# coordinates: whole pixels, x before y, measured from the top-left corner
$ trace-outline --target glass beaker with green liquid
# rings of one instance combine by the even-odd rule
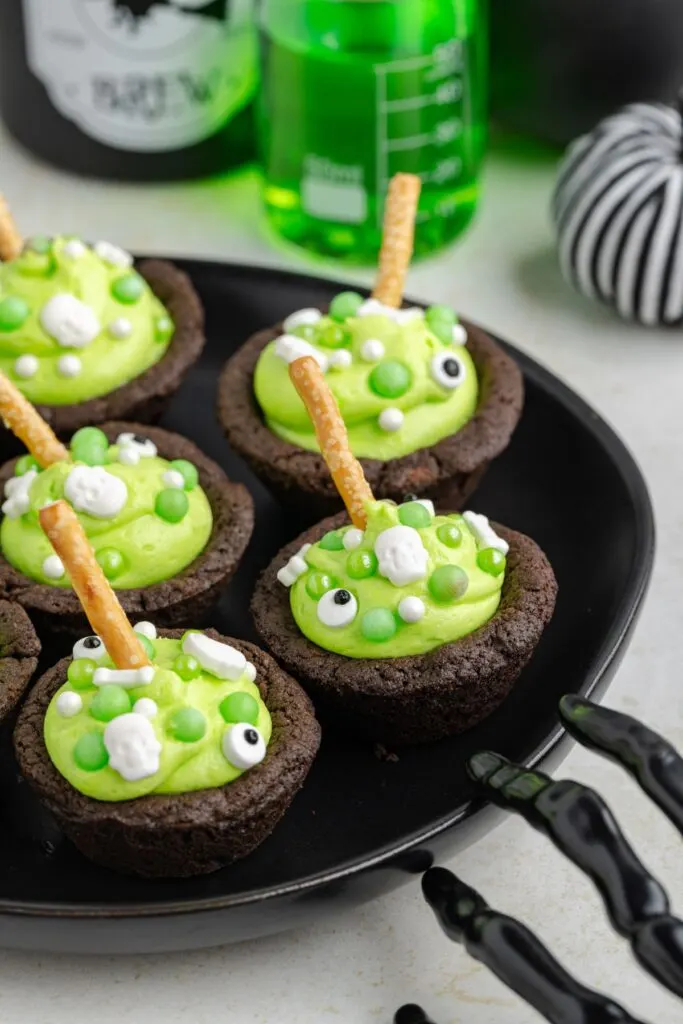
[[[358,263],[374,261],[380,248],[384,200],[389,180],[398,171],[420,174],[423,186],[416,228],[415,254],[431,253],[462,232],[474,214],[478,197],[478,182],[486,136],[487,29],[485,0],[261,0],[260,16],[262,79],[259,121],[265,180],[265,203],[272,224],[284,238],[326,256]]]

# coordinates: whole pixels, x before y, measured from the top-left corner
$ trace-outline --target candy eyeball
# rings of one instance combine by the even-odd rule
[[[100,637],[95,635],[90,635],[77,641],[73,648],[73,659],[80,659],[85,658],[97,661],[103,660],[107,653],[106,648]]]
[[[324,625],[331,628],[341,628],[350,624],[355,618],[358,612],[358,604],[356,599],[347,589],[337,588],[325,593],[317,604],[317,615],[320,622]]]
[[[446,351],[439,353],[433,357],[430,367],[433,379],[442,387],[446,389],[455,389],[463,383],[466,373],[464,364],[460,358],[451,352]]]
[[[222,748],[224,756],[229,763],[239,770],[247,770],[257,765],[263,761],[267,751],[265,742],[259,730],[249,723],[237,723],[225,731],[222,742]]]
[[[116,443],[120,450],[119,456],[121,462],[128,461],[120,456],[125,453],[131,456],[131,464],[136,464],[140,458],[154,458],[157,454],[157,447],[150,439],[138,434],[127,432],[117,436]]]

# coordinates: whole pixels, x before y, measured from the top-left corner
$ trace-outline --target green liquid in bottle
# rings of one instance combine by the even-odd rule
[[[260,133],[265,175],[265,203],[272,224],[286,239],[323,255],[353,262],[374,262],[380,247],[384,200],[390,178],[399,171],[420,174],[423,188],[416,228],[415,254],[431,253],[461,233],[474,215],[479,191],[478,179],[486,138],[486,27],[482,0],[264,0],[261,19],[263,79],[260,110]]]

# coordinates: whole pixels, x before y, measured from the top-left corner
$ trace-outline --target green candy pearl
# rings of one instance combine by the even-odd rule
[[[426,313],[426,322],[430,329],[443,343],[448,344],[452,343],[452,336],[453,328],[456,322],[456,317],[454,311],[448,307],[443,305],[437,305],[429,308]]]
[[[371,551],[355,550],[350,553],[347,559],[346,566],[346,571],[349,577],[356,579],[362,579],[370,577],[376,574],[378,567],[378,560],[375,554]]]
[[[16,296],[8,296],[0,301],[0,331],[5,332],[13,331],[20,327],[28,317],[30,313],[30,308],[23,298]]]
[[[136,634],[150,661],[154,661],[156,654],[156,647],[150,638],[141,633],[136,633]]]
[[[174,328],[173,322],[167,317],[159,317],[155,323],[155,336],[157,341],[166,341],[173,332]]]
[[[446,546],[452,548],[458,547],[462,541],[462,532],[455,524],[442,524],[437,530],[437,538]]]
[[[201,667],[197,659],[190,655],[185,654],[181,654],[176,657],[173,665],[173,669],[182,680],[186,682],[198,677],[201,673]]]
[[[114,579],[120,574],[124,567],[124,559],[122,554],[115,548],[108,547],[99,550],[96,554],[96,559],[108,580]]]
[[[321,345],[328,348],[335,349],[344,347],[350,341],[350,335],[341,325],[335,323],[327,325],[317,332],[317,342]]]
[[[369,641],[378,643],[385,642],[392,638],[397,631],[397,624],[394,615],[388,608],[375,608],[367,611],[362,617],[360,625],[363,637]]]
[[[319,542],[320,549],[331,551],[338,551],[343,550],[343,539],[341,534],[337,531],[330,531],[323,536]]]
[[[400,524],[418,529],[431,525],[432,517],[426,507],[417,501],[413,501],[400,505],[398,512]]]
[[[93,679],[94,673],[98,665],[93,659],[74,659],[69,665],[67,671],[67,678],[72,687],[76,690],[83,690],[88,688],[93,685]]]
[[[116,300],[124,304],[134,304],[141,298],[144,288],[143,282],[139,275],[135,273],[130,273],[116,279],[111,286],[111,293]]]
[[[315,326],[312,324],[300,324],[291,331],[290,333],[310,343],[314,343],[317,336],[317,332]]]
[[[206,731],[206,720],[203,714],[198,709],[191,707],[185,707],[174,712],[171,716],[168,723],[168,730],[171,736],[181,742],[192,743],[202,739]]]
[[[40,471],[40,466],[33,456],[27,454],[19,458],[15,467],[15,475],[20,477],[31,470],[35,470]]]
[[[305,586],[308,594],[313,600],[317,601],[328,591],[334,589],[337,585],[335,578],[326,573],[320,572],[313,572],[307,577]]]
[[[448,565],[437,568],[431,575],[428,582],[429,592],[438,603],[452,603],[463,597],[468,588],[469,582],[467,574],[461,567],[453,565]]]
[[[119,716],[130,712],[132,704],[130,696],[124,688],[116,685],[108,685],[100,689],[93,698],[90,704],[90,713],[97,721],[108,722]]]
[[[156,498],[155,505],[155,512],[162,519],[168,522],[175,523],[180,522],[185,516],[189,509],[189,501],[184,491],[177,488],[166,488],[159,492]]]
[[[352,291],[347,291],[339,294],[333,299],[329,310],[329,314],[331,318],[337,321],[342,322],[349,318],[356,316],[359,308],[364,301],[361,295]]]
[[[109,445],[108,439],[104,432],[95,427],[84,427],[77,431],[72,437],[70,446],[73,459],[91,466],[102,465],[106,462]]]
[[[185,489],[187,491],[191,491],[197,486],[199,479],[198,472],[195,466],[187,460],[181,459],[171,461],[170,465],[171,469],[178,471],[183,476]]]
[[[477,555],[477,565],[483,571],[495,577],[499,576],[505,571],[506,565],[506,557],[502,552],[494,548],[486,548],[479,551]]]
[[[412,373],[406,365],[395,360],[384,360],[375,366],[369,377],[369,385],[374,392],[381,397],[390,398],[400,397],[410,389],[412,382]]]
[[[98,732],[92,732],[80,736],[74,747],[73,754],[74,760],[78,767],[86,771],[99,771],[108,764],[109,756],[105,746],[102,734]]]
[[[259,708],[258,703],[254,697],[244,691],[238,691],[227,696],[219,705],[220,712],[224,720],[229,723],[245,723],[254,724],[258,721]]]

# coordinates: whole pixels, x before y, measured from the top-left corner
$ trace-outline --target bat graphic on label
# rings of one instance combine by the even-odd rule
[[[138,23],[148,16],[154,7],[170,7],[182,14],[213,19],[222,22],[226,20],[229,9],[230,0],[209,0],[202,4],[194,0],[111,0],[115,17],[118,22],[127,22],[135,31],[138,27]]]

